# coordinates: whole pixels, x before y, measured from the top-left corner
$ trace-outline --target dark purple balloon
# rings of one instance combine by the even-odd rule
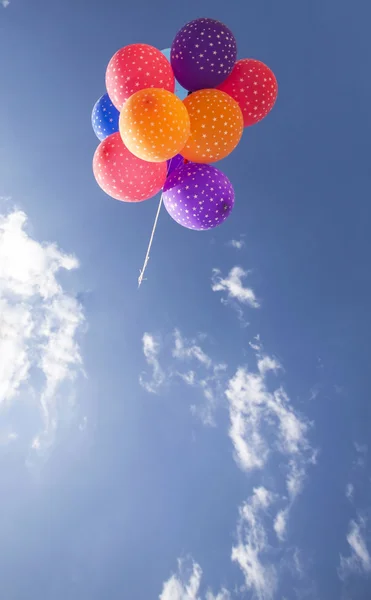
[[[167,161],[167,169],[168,167],[167,177],[176,169],[183,165],[184,163],[184,159],[182,155],[178,154],[172,158]]]
[[[235,196],[232,184],[226,176],[219,170],[211,165],[194,163],[187,163],[172,173],[165,183],[163,190],[163,200],[165,208],[173,219],[179,224],[187,228],[197,230],[206,230],[214,228],[224,222],[232,211]]]
[[[176,78],[185,89],[192,91],[207,88],[213,88],[219,85],[226,79],[233,69],[237,56],[237,47],[234,35],[224,24],[216,20],[207,18],[200,18],[188,23],[177,33],[171,48],[171,64]]]

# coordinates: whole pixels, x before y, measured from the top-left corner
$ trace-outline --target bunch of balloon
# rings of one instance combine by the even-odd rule
[[[146,267],[162,201],[170,216],[179,224],[192,230],[209,230],[223,223],[231,213],[235,198],[233,187],[226,175],[210,164],[221,160],[230,154],[238,145],[245,128],[262,120],[272,109],[277,97],[278,87],[274,73],[263,63],[254,59],[237,59],[237,45],[233,33],[221,22],[208,18],[199,18],[185,25],[176,35],[170,49],[161,51],[147,44],[134,44],[123,47],[110,60],[106,73],[106,92],[95,104],[92,116],[93,128],[100,142],[93,159],[93,170],[97,183],[110,197],[127,202],[139,202],[150,198],[163,189],[145,261],[139,280],[140,285]]]

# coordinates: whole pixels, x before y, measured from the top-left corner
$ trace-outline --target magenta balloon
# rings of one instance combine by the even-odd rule
[[[172,172],[184,164],[184,159],[182,155],[178,154],[172,158],[167,161],[167,167],[168,171],[167,173],[167,177],[169,177]]]
[[[232,71],[237,57],[237,44],[233,34],[222,22],[209,18],[200,18],[188,23],[177,33],[171,48],[171,64],[176,78],[185,89],[192,91],[207,88],[214,88],[222,83]]]
[[[214,228],[224,222],[230,214],[234,204],[235,194],[230,180],[219,170],[211,165],[192,163],[188,163],[173,172],[166,180],[163,190],[163,200],[165,208],[173,219],[179,224],[187,228],[197,230],[206,230]]]

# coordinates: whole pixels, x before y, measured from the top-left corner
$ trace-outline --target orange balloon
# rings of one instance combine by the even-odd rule
[[[204,89],[195,92],[188,96],[183,102],[188,111],[191,125],[191,134],[185,147],[181,153],[184,158],[192,162],[205,163],[210,163],[218,161],[229,155],[239,143],[243,132],[243,117],[242,112],[237,102],[227,94],[215,89]]]
[[[157,88],[149,88],[135,93],[125,102],[120,115],[119,127],[122,140],[131,153],[145,161],[152,162],[161,162],[170,159],[182,151],[190,135],[190,121],[188,113],[182,101],[174,94],[166,90]]]

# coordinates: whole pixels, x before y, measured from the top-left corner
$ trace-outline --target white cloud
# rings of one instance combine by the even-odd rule
[[[315,384],[309,391],[309,399],[308,397],[309,402],[316,400],[320,392],[321,387],[319,384]]]
[[[187,340],[177,328],[173,335],[174,346],[171,351],[171,358],[176,362],[169,365],[164,373],[158,361],[159,343],[147,332],[143,337],[143,347],[146,360],[153,370],[152,378],[146,382],[141,375],[141,384],[150,392],[156,392],[165,380],[179,378],[187,385],[201,390],[206,401],[202,406],[192,403],[191,410],[200,417],[205,424],[214,425],[214,413],[224,391],[228,401],[230,420],[229,434],[234,446],[236,460],[242,470],[249,471],[263,468],[274,450],[287,457],[287,489],[291,503],[301,491],[305,477],[307,464],[314,461],[314,455],[311,450],[307,438],[309,424],[295,412],[285,391],[281,386],[271,390],[268,385],[268,378],[282,370],[278,360],[263,352],[262,345],[258,336],[250,346],[255,352],[257,367],[255,372],[243,367],[238,368],[234,376],[226,383],[226,364],[214,362],[201,346],[198,340]],[[180,365],[189,362],[191,367],[181,370]]]
[[[160,350],[160,344],[154,337],[154,336],[148,333],[144,333],[142,340],[143,346],[143,352],[148,364],[152,369],[152,377],[147,381],[145,380],[143,374],[140,377],[140,383],[144,389],[150,393],[157,393],[159,389],[165,381],[165,374],[161,367],[158,359],[158,355]]]
[[[252,591],[255,597],[259,600],[269,600],[273,598],[277,585],[277,576],[276,569],[271,565],[263,563],[263,557],[269,548],[267,536],[263,520],[265,512],[274,500],[274,495],[265,488],[255,488],[253,494],[246,503],[242,505],[239,511],[240,517],[238,524],[237,536],[238,542],[236,546],[232,548],[232,560],[238,564],[244,575],[246,588]]]
[[[222,396],[222,389],[221,385],[224,378],[227,367],[224,363],[214,363],[211,359],[197,343],[195,340],[186,340],[178,329],[174,331],[174,348],[172,352],[173,357],[180,361],[196,361],[197,370],[191,370],[184,373],[177,368],[175,374],[181,378],[183,382],[190,386],[195,387],[201,390],[206,402],[200,406],[193,404],[191,406],[192,413],[200,417],[203,423],[210,426],[215,425],[214,416],[218,398]]]
[[[220,277],[220,269],[213,269],[212,280],[212,290],[216,292],[227,292],[228,298],[237,300],[239,302],[252,308],[259,308],[259,303],[256,298],[254,291],[250,288],[244,286],[242,280],[249,274],[238,266],[234,266],[231,270],[226,278]]]
[[[249,346],[256,352],[258,356],[261,354],[262,350],[262,346],[260,336],[260,334],[258,334],[252,339],[254,340],[249,342]]]
[[[272,392],[267,389],[266,375],[270,372],[276,372],[279,368],[278,362],[272,358],[265,356],[258,358],[258,372],[252,372],[245,368],[239,367],[235,375],[229,380],[226,395],[229,401],[230,421],[230,436],[234,446],[236,459],[240,467],[245,471],[264,468],[273,447],[272,439],[268,438],[267,434],[269,429],[275,446],[282,454],[300,457],[308,447],[307,434],[308,424],[296,414],[290,404],[289,398],[281,387]]]
[[[357,521],[351,519],[349,526],[349,530],[347,536],[347,541],[350,547],[350,556],[346,557],[340,555],[340,562],[339,575],[342,580],[352,573],[371,573],[371,559],[364,536],[366,526],[366,522],[359,517]]]
[[[277,513],[274,523],[274,529],[278,538],[280,541],[284,541],[286,537],[287,522],[288,514],[288,510],[286,509],[287,510],[282,510]]]
[[[186,360],[195,359],[204,366],[209,367],[211,366],[212,362],[211,360],[202,349],[202,348],[193,341],[189,343],[183,337],[179,330],[176,329],[174,333],[174,342],[175,346],[172,353],[175,358],[182,360]]]
[[[293,459],[289,461],[288,468],[288,472],[286,480],[286,484],[290,499],[293,501],[301,492],[303,488],[304,480],[306,475],[305,464],[300,464],[300,460]],[[313,460],[309,458],[308,462],[312,462],[313,465]]]
[[[260,422],[262,414],[261,407],[265,399],[265,394],[260,376],[249,375],[243,368],[239,368],[236,374],[229,382],[226,394],[230,404],[230,427],[229,434],[234,446],[236,459],[240,467],[246,471],[263,468],[268,456],[269,452],[268,446],[265,439],[260,430]]]
[[[223,588],[216,596],[210,591],[206,591],[206,600],[230,600],[231,598],[229,591]]]
[[[185,373],[178,373],[179,376],[184,382],[185,383],[190,386],[196,386],[198,383],[196,372],[191,370]]]
[[[54,410],[54,399],[61,384],[69,379],[74,379],[76,375],[76,368],[82,365],[80,350],[75,338],[76,333],[83,319],[82,310],[74,298],[62,293],[53,298],[45,313],[40,332],[44,341],[41,345],[41,353],[39,361],[39,366],[42,370],[46,378],[46,384],[41,397],[41,402],[44,418],[46,432],[54,430],[57,424],[56,420],[57,416]],[[38,437],[34,440],[35,447],[40,447],[40,438]]]
[[[171,350],[171,360],[165,369],[161,368],[158,358],[160,344],[150,333],[145,333],[143,337],[143,350],[147,363],[152,367],[152,374],[148,381],[143,373],[139,379],[141,385],[149,392],[156,393],[168,381],[179,379],[184,383],[201,391],[205,401],[202,405],[192,403],[191,408],[192,413],[198,416],[205,425],[214,426],[214,414],[219,397],[223,397],[221,384],[225,376],[226,365],[222,363],[214,363],[204,350],[200,346],[197,340],[187,340],[177,328],[172,335],[173,346]],[[182,369],[183,363],[191,363],[193,368]]]
[[[295,548],[293,555],[293,566],[297,575],[302,579],[305,575],[305,572],[304,567],[302,563],[301,552],[298,548]]]
[[[1,3],[4,8],[7,8],[9,6],[10,2],[9,0],[1,0]]]
[[[178,560],[178,574],[171,576],[169,580],[164,583],[162,592],[158,600],[201,600],[200,591],[202,575],[202,570],[200,566],[193,561],[187,560],[188,561]],[[215,596],[209,589],[206,593],[205,600],[230,600],[230,593],[224,588]]]
[[[13,300],[9,301],[3,297],[3,286],[0,279],[0,354],[2,358],[0,364],[0,405],[12,399],[17,393],[21,384],[26,382],[29,376],[31,361],[29,353],[29,344],[34,331],[34,324],[31,307],[20,303],[15,304]]]
[[[0,433],[0,447],[4,447],[18,440],[19,436],[13,429],[10,425],[5,425],[1,428]]]
[[[295,411],[286,392],[281,386],[276,388],[268,385],[268,377],[279,372],[281,368],[277,360],[263,353],[260,337],[249,346],[256,352],[257,369],[253,371],[241,366],[227,384],[226,395],[229,402],[230,424],[229,434],[235,450],[235,459],[239,467],[246,472],[262,470],[267,473],[269,468],[268,464],[272,456],[276,462],[278,453],[286,459],[286,464],[281,463],[282,472],[286,471],[286,482],[287,496],[275,495],[275,501],[281,505],[271,525],[279,541],[285,541],[287,534],[288,520],[293,503],[302,490],[308,465],[315,463],[316,455],[310,446],[308,439],[309,423]],[[259,557],[267,550],[265,531],[261,519],[253,530],[246,526],[245,542],[233,550],[233,557],[239,564],[245,576],[247,586],[250,580],[250,586],[259,600],[269,599],[273,597],[276,584],[276,571],[273,565],[263,564]],[[254,492],[255,501],[249,503],[242,513],[243,519],[251,524],[254,519],[245,517],[256,505],[258,494]],[[259,506],[266,507],[267,502],[260,502]]]
[[[365,444],[361,444],[357,442],[354,442],[354,446],[356,451],[358,455],[354,465],[357,467],[362,468],[364,467],[366,463],[368,450],[368,446]]]
[[[264,377],[267,372],[271,371],[275,373],[281,369],[281,366],[276,359],[273,358],[266,355],[260,356],[262,355],[258,355],[259,357],[257,363],[258,369],[261,376]]]
[[[357,442],[354,442],[354,446],[357,452],[361,454],[367,454],[368,450],[368,446],[365,444],[361,444]]]
[[[199,565],[193,562],[192,566],[192,570],[187,581],[182,580],[180,576],[174,575],[164,584],[162,592],[160,596],[160,600],[198,600],[199,596],[198,596],[202,575],[202,571]],[[179,570],[182,570],[181,564]]]
[[[302,490],[308,466],[316,462],[316,455],[308,441],[309,424],[293,407],[287,394],[281,385],[275,385],[272,377],[284,372],[277,359],[265,353],[259,335],[249,345],[254,352],[256,364],[255,370],[240,366],[233,376],[228,379],[226,364],[215,362],[203,348],[199,338],[187,340],[179,330],[175,330],[170,351],[170,366],[166,369],[165,377],[179,379],[188,386],[202,390],[205,400],[203,418],[204,424],[212,424],[216,405],[221,401],[223,394],[227,398],[230,421],[229,435],[234,447],[236,464],[245,472],[264,470],[265,480],[271,477],[269,470],[270,458],[277,466],[277,457],[281,457],[279,473],[283,474],[286,494],[269,492],[264,486],[255,488],[253,496],[241,507],[238,525],[238,542],[232,550],[232,560],[239,565],[244,576],[246,589],[251,590],[258,600],[271,600],[277,587],[278,567],[268,561],[272,549],[269,545],[267,532],[275,533],[279,541],[284,542],[287,536],[288,523],[292,505]],[[193,579],[174,575],[165,584],[161,600],[194,598],[200,600],[200,571],[192,569]],[[190,409],[200,415],[200,406],[192,405]],[[270,509],[273,502],[277,505],[272,515]],[[206,600],[215,598],[208,593]],[[196,581],[197,585],[190,586],[191,581]]]
[[[245,247],[245,241],[242,239],[237,240],[233,239],[228,242],[228,245],[238,250],[240,250]]]
[[[346,487],[345,494],[347,499],[351,501],[353,500],[354,494],[354,486],[352,483],[348,483]]]
[[[0,365],[0,404],[10,405],[22,391],[32,392],[38,397],[43,421],[43,432],[35,435],[33,445],[36,449],[52,441],[62,408],[57,400],[62,385],[74,379],[83,365],[76,336],[84,320],[83,310],[74,297],[65,292],[56,279],[57,272],[63,269],[68,271],[79,267],[75,257],[63,253],[53,244],[42,244],[32,239],[25,230],[27,218],[22,211],[14,210],[8,214],[0,216],[0,354],[2,358]],[[42,375],[42,381],[35,390],[35,379],[41,379],[37,372]],[[69,404],[64,394],[64,409]]]

